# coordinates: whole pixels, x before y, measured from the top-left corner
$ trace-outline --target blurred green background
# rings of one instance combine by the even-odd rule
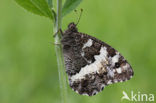
[[[129,96],[131,91],[144,93],[151,94],[155,94],[156,90],[156,44],[156,0],[98,0],[94,1],[88,0],[84,0],[77,9],[81,8],[85,9],[84,10],[82,17],[78,26],[80,32],[83,32],[91,35],[109,44],[113,47],[117,49],[129,62],[132,66],[134,71],[134,76],[131,80],[127,82],[114,84],[109,86],[104,89],[104,91],[93,97],[82,96],[77,94],[70,89],[68,85],[68,103],[130,103],[128,100],[121,101],[122,93],[123,90],[127,92]],[[34,15],[28,12],[15,3],[13,0],[1,0],[0,3],[0,103],[60,103],[60,98],[59,83],[57,65],[53,42],[54,42],[52,35],[53,31],[52,26],[52,22],[47,18]],[[77,20],[78,15],[73,12],[64,18],[63,23],[63,30],[65,30],[70,22]]]

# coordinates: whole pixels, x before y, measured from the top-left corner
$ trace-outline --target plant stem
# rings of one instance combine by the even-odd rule
[[[57,33],[55,37],[55,42],[56,46],[55,44],[55,49],[57,60],[58,67],[59,79],[60,87],[61,99],[61,103],[67,103],[67,96],[66,98],[67,94],[66,79],[65,70],[64,59],[62,50],[62,46],[60,40],[61,42],[61,36],[60,32],[58,32],[61,27],[62,21],[62,15],[61,17],[62,11],[62,0],[57,0],[57,7],[56,20],[54,24],[54,34]]]

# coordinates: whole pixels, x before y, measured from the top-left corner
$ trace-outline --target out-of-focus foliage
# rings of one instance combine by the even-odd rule
[[[79,31],[92,35],[109,44],[113,47],[117,49],[129,62],[132,66],[134,70],[134,77],[129,81],[123,83],[119,83],[105,87],[104,91],[93,97],[82,96],[77,94],[71,90],[68,85],[68,99],[69,103],[131,103],[126,100],[121,101],[122,93],[123,89],[129,96],[132,90],[136,93],[140,92],[150,94],[150,93],[154,94],[156,89],[155,75],[156,71],[156,48],[155,46],[156,42],[155,37],[156,39],[156,11],[156,1],[154,0],[145,1],[141,0],[101,0],[91,1],[85,0],[80,4],[79,8],[83,8],[83,12],[82,17],[78,25]],[[52,33],[52,24],[50,20],[43,17],[37,16],[27,12],[22,9],[12,0],[1,0],[0,3],[0,72],[0,103],[60,103],[60,96],[58,74],[56,59],[54,49]],[[76,22],[79,15],[73,12],[65,17],[63,21],[63,29],[66,29],[68,24],[73,21]]]

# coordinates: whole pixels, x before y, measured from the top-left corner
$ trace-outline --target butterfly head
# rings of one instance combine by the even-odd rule
[[[68,30],[72,31],[73,32],[77,32],[78,31],[76,27],[76,24],[73,22],[71,22],[68,26]]]

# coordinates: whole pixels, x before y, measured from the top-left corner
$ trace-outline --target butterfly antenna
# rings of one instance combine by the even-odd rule
[[[77,26],[80,20],[82,15],[83,9],[81,9],[79,18],[78,19],[76,25]],[[76,9],[75,12],[77,12]]]

